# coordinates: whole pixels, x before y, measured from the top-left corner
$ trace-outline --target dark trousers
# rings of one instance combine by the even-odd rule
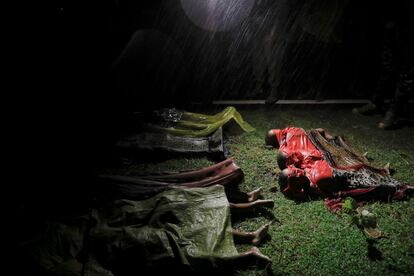
[[[381,69],[379,78],[373,96],[373,102],[379,105],[383,104],[384,99],[391,98],[391,110],[396,112],[402,110],[413,92],[414,86],[414,28],[413,23],[400,23],[391,20],[384,22],[384,28],[383,45],[381,57]]]

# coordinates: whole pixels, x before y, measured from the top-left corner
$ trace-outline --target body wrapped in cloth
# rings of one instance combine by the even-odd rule
[[[229,204],[223,186],[215,185],[211,187],[189,189],[177,188],[171,189],[158,194],[152,198],[142,201],[118,200],[93,214],[98,224],[90,232],[93,246],[92,250],[98,254],[96,258],[113,272],[128,271],[145,272],[146,268],[153,270],[158,268],[161,270],[178,268],[190,271],[195,268],[215,266],[238,255],[233,239],[231,225]]]
[[[169,108],[157,110],[150,112],[136,112],[133,125],[137,127],[128,134],[118,140],[116,144],[117,148],[124,153],[129,153],[136,150],[145,152],[164,151],[183,154],[206,154],[226,157],[228,153],[224,145],[223,132],[222,128],[229,122],[233,120],[239,125],[241,129],[247,132],[254,131],[254,128],[244,120],[241,115],[235,108],[230,106],[226,108],[221,112],[214,115],[195,113]]]
[[[233,119],[240,127],[243,131],[250,132],[254,131],[254,128],[242,118],[241,114],[233,107],[229,106],[222,111],[214,115],[211,115],[181,111],[174,109],[168,109],[157,112],[157,116],[162,123],[155,124],[151,123],[147,125],[147,128],[153,131],[170,133],[177,136],[198,137],[204,137],[209,135]]]
[[[278,162],[283,174],[287,179],[281,180],[281,189],[284,194],[293,198],[303,200],[309,194],[316,194],[325,198],[326,205],[332,210],[339,209],[345,196],[351,196],[360,201],[372,199],[384,200],[395,199],[401,199],[406,196],[407,186],[392,178],[386,168],[379,168],[372,166],[364,156],[357,153],[348,146],[340,136],[334,137],[326,135],[324,131],[311,129],[308,133],[301,128],[290,127],[283,129],[276,129],[272,130],[274,138],[279,146]]]
[[[222,265],[239,255],[233,241],[229,204],[223,186],[218,185],[205,188],[195,188],[191,189],[175,188],[164,191],[151,198],[139,201],[123,199],[109,201],[91,210],[90,214],[68,220],[64,222],[55,222],[47,224],[45,233],[26,243],[21,249],[31,260],[38,264],[42,271],[39,275],[102,275],[106,276],[123,275],[154,275],[155,272],[176,271],[192,273],[196,269],[215,267]]]
[[[170,172],[128,176],[120,175],[99,175],[97,187],[103,197],[132,199],[137,200],[145,199],[153,196],[160,192],[177,187],[185,188],[206,187],[218,184],[231,188],[236,189],[238,183],[243,177],[243,173],[239,166],[235,163],[234,158],[229,158],[221,162],[201,169],[176,172]]]

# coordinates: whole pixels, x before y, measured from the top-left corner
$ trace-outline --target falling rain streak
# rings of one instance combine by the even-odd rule
[[[150,91],[157,91],[167,103],[195,101],[207,102],[211,100],[228,99],[265,99],[271,92],[281,99],[358,98],[366,96],[366,86],[371,85],[370,81],[375,79],[374,60],[376,60],[376,41],[378,34],[372,27],[375,17],[367,19],[365,13],[357,14],[361,10],[368,10],[368,5],[357,7],[346,0],[314,0],[310,1],[288,0],[210,0],[206,1],[188,0],[162,1],[154,17],[151,28],[137,31],[117,62],[128,60],[142,69],[135,73],[130,64],[121,70],[120,78],[129,78],[129,81],[121,80],[128,93],[142,93],[143,81]],[[137,58],[132,62],[131,55]]]
[[[223,31],[231,29],[244,20],[249,14],[254,4],[255,0],[207,0],[203,1],[193,0],[181,0],[181,4],[187,16],[198,26],[204,29],[212,31]]]

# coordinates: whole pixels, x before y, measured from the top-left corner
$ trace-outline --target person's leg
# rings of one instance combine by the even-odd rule
[[[263,261],[271,263],[272,261],[273,260],[269,257],[261,253],[259,249],[256,247],[252,247],[250,250],[243,252],[240,253],[238,257],[235,258],[240,259],[249,258],[253,257]]]
[[[229,201],[229,202],[234,203],[242,203],[251,202],[255,201],[261,196],[262,188],[260,187],[250,192],[245,193],[233,188],[227,188],[226,186],[226,194]]]
[[[414,89],[414,26],[407,26],[402,32],[402,45],[401,49],[402,53],[401,66],[399,71],[398,84],[391,102],[390,108],[388,109],[384,118],[377,127],[385,129],[390,129],[396,126],[398,122],[399,118],[407,106],[408,100]]]
[[[258,207],[264,207],[273,208],[274,206],[274,201],[272,200],[263,200],[259,199],[251,202],[245,203],[235,203],[229,202],[230,206],[231,209],[236,210],[247,210]]]
[[[353,109],[353,113],[357,114],[370,115],[383,112],[384,99],[394,91],[397,84],[398,68],[398,60],[399,62],[398,53],[398,29],[396,23],[391,20],[384,22],[384,29],[383,42],[381,56],[381,68],[379,77],[372,97],[370,98],[371,102],[361,107]]]
[[[258,188],[252,191],[247,193],[248,198],[248,202],[252,202],[257,200],[261,195],[262,189],[261,187]]]
[[[254,245],[258,245],[261,242],[268,232],[269,227],[271,223],[267,223],[255,231],[251,232],[245,232],[234,229],[232,229],[232,233],[235,239],[251,243]]]
[[[390,95],[395,88],[397,84],[398,69],[399,61],[399,30],[397,24],[391,20],[384,23],[384,30],[383,47],[381,55],[381,70],[380,74],[379,79],[376,86],[374,96],[373,94],[372,102],[379,107],[383,105],[384,98]]]
[[[394,96],[391,100],[391,104],[384,117],[382,121],[378,125],[379,128],[386,129],[391,129],[397,126],[399,120],[402,113],[406,109],[405,105],[407,104],[409,95],[413,90],[414,74],[414,67],[412,67],[410,72],[403,74],[405,73],[400,74],[399,84],[397,88]]]
[[[230,209],[231,207],[232,212],[242,212],[254,210],[254,208],[260,207],[264,207],[273,208],[274,206],[274,200],[266,200],[258,199],[261,195],[262,188],[257,189],[247,193],[245,193],[235,190],[231,190],[227,189],[226,194],[229,201]]]

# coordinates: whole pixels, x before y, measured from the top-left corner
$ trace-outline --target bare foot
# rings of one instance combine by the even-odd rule
[[[274,201],[272,200],[259,200],[261,199],[252,202],[242,203],[228,203],[230,204],[230,208],[239,209],[246,209],[254,207],[260,207],[258,206],[265,207],[274,208]]]
[[[256,236],[255,237],[252,241],[253,246],[254,245],[258,245],[266,235],[268,231],[270,224],[271,223],[268,223],[262,226],[254,232],[252,233]]]
[[[260,186],[259,188],[248,193],[247,192],[248,198],[248,202],[251,202],[257,200],[261,195],[262,189]]]
[[[274,206],[274,201],[272,200],[259,200],[261,199],[257,200],[253,202],[252,201],[253,206],[257,207],[259,206],[273,208]]]
[[[259,259],[263,260],[270,263],[272,262],[271,258],[270,258],[267,256],[262,254],[258,248],[256,247],[252,247],[250,251],[250,254],[258,258]]]
[[[387,163],[383,168],[387,173],[389,176],[390,174],[390,163]]]

